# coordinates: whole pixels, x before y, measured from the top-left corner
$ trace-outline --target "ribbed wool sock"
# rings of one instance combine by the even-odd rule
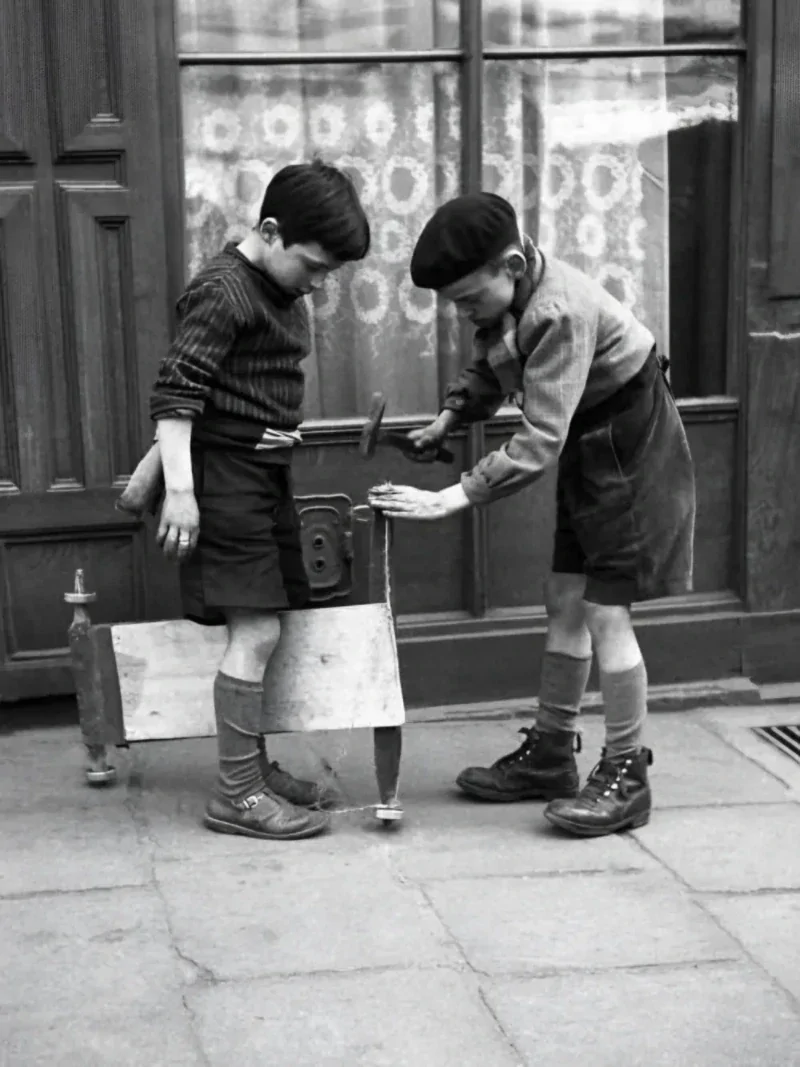
[[[221,797],[239,801],[263,788],[263,768],[261,763],[259,742],[262,723],[263,686],[259,683],[235,679],[219,671],[214,681],[214,703],[217,731],[219,770],[217,790]]]
[[[563,653],[546,651],[543,658],[539,698],[539,710],[536,717],[536,727],[543,732],[566,731],[577,732],[577,723],[581,703],[590,674],[592,657],[578,658]]]
[[[643,728],[647,713],[647,674],[644,662],[640,661],[636,666],[625,671],[610,673],[600,672],[600,681],[604,704],[606,735],[606,752],[608,756],[617,756],[631,753],[640,747]]]

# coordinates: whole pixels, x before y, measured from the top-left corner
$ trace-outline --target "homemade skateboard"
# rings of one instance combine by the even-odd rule
[[[370,810],[385,825],[398,823],[403,816],[398,789],[405,710],[401,691],[391,586],[392,521],[366,505],[353,508],[354,520],[369,523],[368,603],[314,608],[282,613],[282,635],[265,679],[265,708],[269,710],[270,733],[318,731],[371,727],[374,732],[374,758],[379,800]],[[83,571],[76,571],[74,590],[64,595],[74,609],[69,638],[82,737],[87,753],[86,780],[90,786],[109,786],[115,781],[116,771],[108,762],[108,747],[150,741],[215,735],[212,695],[213,680],[226,645],[224,627],[204,627],[181,619],[149,623],[93,624],[87,607],[97,595],[85,589]]]

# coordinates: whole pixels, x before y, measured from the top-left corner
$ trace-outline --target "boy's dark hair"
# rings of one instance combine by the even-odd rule
[[[316,242],[340,263],[363,259],[369,251],[371,237],[369,223],[352,182],[343,171],[316,158],[312,162],[290,165],[277,172],[268,185],[260,208],[259,223],[268,217],[276,220],[281,238],[286,247],[294,244]]]

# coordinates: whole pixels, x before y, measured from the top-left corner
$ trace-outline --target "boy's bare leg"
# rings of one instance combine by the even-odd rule
[[[605,711],[606,742],[601,759],[578,798],[555,800],[544,812],[549,820],[559,827],[583,836],[597,836],[642,825],[648,821],[651,807],[651,798],[646,769],[652,761],[652,754],[640,744],[647,711],[647,675],[628,606],[585,603],[586,621],[597,656]]]
[[[214,684],[214,696],[219,764],[219,774],[216,789],[206,811],[205,824],[215,830],[258,837],[287,839],[313,836],[326,828],[327,821],[324,815],[294,805],[271,788],[267,779],[271,769],[265,759],[263,743],[264,720],[263,697],[263,676],[280,638],[280,621],[276,613],[241,610],[227,611],[228,644]],[[295,783],[300,787],[309,783]]]

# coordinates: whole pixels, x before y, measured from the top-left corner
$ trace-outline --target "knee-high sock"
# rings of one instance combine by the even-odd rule
[[[543,733],[561,730],[576,732],[581,702],[590,676],[592,657],[580,658],[557,652],[546,651],[543,658],[539,698],[539,709],[536,719],[536,725]]]
[[[259,744],[262,728],[263,685],[257,683],[236,679],[219,671],[214,682],[214,698],[219,766],[217,789],[220,795],[228,799],[239,800],[260,790],[263,785],[263,769],[260,757]]]
[[[624,755],[640,748],[644,722],[647,712],[647,674],[644,662],[640,661],[636,666],[622,672],[600,673],[600,681],[604,704],[606,735],[606,751],[609,756]]]

